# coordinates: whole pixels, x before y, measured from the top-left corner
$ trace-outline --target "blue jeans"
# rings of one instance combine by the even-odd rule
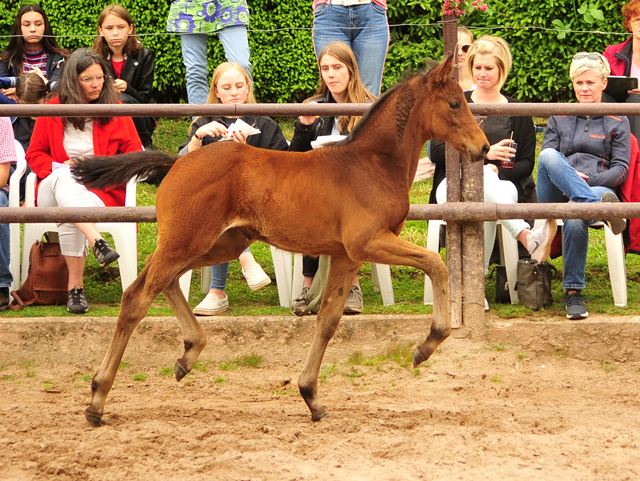
[[[207,49],[207,34],[198,34],[181,34],[183,61],[186,68],[187,96],[190,104],[206,104],[209,92]],[[227,61],[239,63],[252,77],[247,29],[244,25],[226,27],[216,34],[222,43]]]
[[[0,288],[6,288],[11,286],[13,280],[10,268],[10,235],[9,224],[0,224]],[[6,207],[9,205],[8,194],[5,190],[0,190],[0,207]]]
[[[321,4],[317,6],[314,12],[313,39],[316,58],[324,47],[334,42],[342,42],[350,46],[355,55],[362,81],[367,89],[374,95],[379,96],[382,78],[390,37],[386,10],[380,6],[373,3],[347,7],[340,5]]]
[[[211,276],[210,289],[225,291],[226,285],[229,269],[229,261],[224,263],[220,264],[210,267]],[[249,247],[242,252],[251,252]]]
[[[614,192],[611,188],[600,186],[589,186],[569,163],[565,155],[553,149],[546,148],[541,152],[538,161],[537,192],[539,203],[586,202],[599,202],[603,194],[608,191]],[[588,226],[598,221],[593,219],[564,219],[563,236],[563,287],[568,290],[573,289],[581,290],[586,287],[585,274],[589,237]]]

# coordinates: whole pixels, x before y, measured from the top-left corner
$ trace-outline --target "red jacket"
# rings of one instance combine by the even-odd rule
[[[53,162],[62,163],[70,159],[63,146],[64,125],[61,117],[37,117],[26,159],[28,164],[38,177],[38,188],[41,181],[51,174]],[[95,155],[108,156],[142,150],[142,145],[131,117],[115,117],[105,125],[94,122],[93,134]],[[88,189],[97,195],[108,206],[125,206],[125,186],[116,186],[104,190]],[[56,97],[46,103],[53,104],[59,104],[59,99]]]
[[[609,61],[611,68],[611,75],[618,76],[624,76],[629,77],[631,68],[632,48],[632,37],[620,44],[608,46],[605,50],[603,56]]]

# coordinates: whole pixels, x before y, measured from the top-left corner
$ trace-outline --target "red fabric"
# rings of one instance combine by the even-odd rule
[[[631,133],[631,156],[628,177],[619,188],[618,194],[623,202],[640,202],[640,151],[636,137]],[[625,251],[628,253],[640,254],[640,219],[629,219],[628,224],[628,232],[625,232],[624,238],[625,244]]]
[[[37,117],[29,148],[26,154],[26,159],[28,164],[38,177],[37,189],[41,181],[51,174],[53,161],[62,163],[70,159],[63,146],[63,137],[64,129],[62,118],[56,117]],[[94,142],[94,153],[98,156],[112,156],[118,154],[142,150],[142,145],[132,120],[130,117],[115,117],[105,125],[94,122],[93,136]],[[106,206],[125,206],[125,185],[108,188],[104,190],[89,189],[101,198]],[[53,104],[59,104],[59,99],[57,97],[46,103]]]
[[[624,61],[615,57],[615,54],[622,50],[626,45],[627,43],[632,41],[632,38],[627,39],[629,40],[616,45],[611,45],[605,48],[603,55],[609,62],[611,69],[611,75],[618,76],[626,76],[626,68],[627,66]]]
[[[125,60],[118,62],[117,62],[112,59],[110,60],[112,65],[117,79],[120,79]]]

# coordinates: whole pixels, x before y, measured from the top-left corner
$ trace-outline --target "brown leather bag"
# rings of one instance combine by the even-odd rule
[[[11,310],[22,310],[24,306],[39,305],[65,305],[68,300],[68,269],[60,248],[60,244],[55,242],[48,242],[36,241],[32,246],[30,251],[28,276],[24,284],[16,291],[11,292],[13,300],[7,307]]]

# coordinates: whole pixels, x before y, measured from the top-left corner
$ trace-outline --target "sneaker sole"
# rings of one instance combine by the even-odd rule
[[[227,307],[223,309],[216,309],[218,310],[210,309],[200,309],[196,307],[193,310],[194,315],[207,316],[213,316],[218,315],[225,312],[229,310],[229,308]]]
[[[113,251],[111,255],[107,257],[103,260],[103,263],[99,263],[101,267],[103,267],[107,266],[119,258],[120,256],[117,252]]]
[[[557,231],[557,221],[554,219],[550,219],[548,223],[547,236],[543,245],[545,245],[545,249],[540,252],[535,251],[532,254],[532,258],[536,260],[540,264],[545,262],[549,258],[551,251],[552,247],[552,243],[556,235]]]
[[[69,313],[78,314],[84,314],[88,312],[88,309],[80,311],[73,310],[68,307],[67,306],[67,310]]]
[[[349,307],[345,306],[345,307],[343,310],[343,314],[358,314],[362,313],[363,309],[363,307]]]
[[[580,320],[585,319],[590,315],[588,314],[590,313],[586,312],[582,314],[572,314],[574,315],[567,314],[566,317],[569,320]]]
[[[252,284],[254,285],[248,284],[250,290],[255,291],[260,289],[268,285],[272,282],[270,278],[268,276],[267,278],[257,284]]]

